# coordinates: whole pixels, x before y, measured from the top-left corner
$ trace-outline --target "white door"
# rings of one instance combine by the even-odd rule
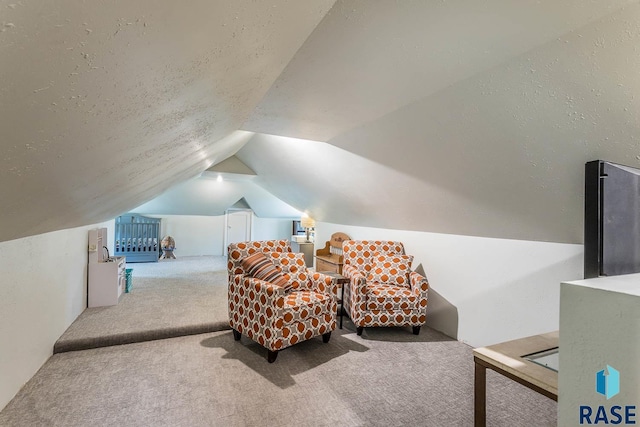
[[[225,255],[226,253],[226,248],[230,243],[234,243],[248,241],[251,239],[251,225],[252,211],[244,210],[228,210],[226,217],[226,232]]]

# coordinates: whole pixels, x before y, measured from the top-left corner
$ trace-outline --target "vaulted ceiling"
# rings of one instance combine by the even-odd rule
[[[243,198],[257,211],[274,212],[260,205],[260,200],[281,200],[283,213],[289,208],[308,212],[318,221],[492,237],[579,243],[582,238],[583,163],[599,158],[640,167],[640,101],[640,2],[627,0],[433,1],[208,1],[176,2],[153,0],[109,2],[0,0],[0,180],[0,240],[99,222],[171,194],[187,197],[196,186],[212,194],[197,214],[216,214]],[[192,178],[233,155],[257,174],[223,191]]]

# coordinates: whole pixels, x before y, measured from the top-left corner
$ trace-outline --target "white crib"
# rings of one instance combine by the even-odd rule
[[[160,247],[159,236],[161,219],[148,217],[133,213],[128,213],[116,218],[115,224],[115,256],[126,256],[126,263],[147,262],[157,262],[162,252]]]

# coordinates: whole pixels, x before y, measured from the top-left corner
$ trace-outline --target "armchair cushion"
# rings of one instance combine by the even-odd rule
[[[419,295],[407,287],[376,283],[367,283],[367,295],[366,308],[369,310],[379,310],[383,311],[400,310],[414,310],[418,308]]]
[[[289,291],[292,287],[286,277],[280,272],[272,261],[266,257],[264,253],[260,252],[256,252],[242,260],[242,266],[251,277],[257,278],[268,282],[274,285],[284,288],[285,291]]]
[[[376,252],[372,258],[371,269],[367,277],[367,282],[373,282],[391,284],[409,288],[409,274],[411,271],[411,264],[414,256],[395,253],[393,254],[388,254]]]

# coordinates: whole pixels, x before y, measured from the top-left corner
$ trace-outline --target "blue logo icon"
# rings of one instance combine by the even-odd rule
[[[606,367],[607,372],[605,375],[605,370],[602,370],[596,373],[596,392],[604,396],[606,396],[607,400],[614,396],[618,394],[620,390],[620,372],[608,365]]]

